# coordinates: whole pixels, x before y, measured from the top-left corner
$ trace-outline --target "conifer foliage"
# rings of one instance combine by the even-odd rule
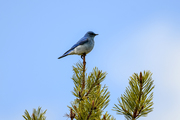
[[[146,116],[147,114],[153,110],[153,106],[152,108],[153,103],[152,98],[153,100],[153,93],[152,91],[155,86],[153,85],[152,74],[150,71],[144,71],[143,76],[141,72],[140,71],[140,75],[139,75],[135,73],[130,77],[129,81],[129,85],[126,89],[124,94],[119,98],[118,99],[119,104],[115,104],[115,107],[113,107],[113,110],[118,112],[117,113],[117,114],[124,115],[127,120],[135,120],[142,116]]]
[[[74,89],[71,93],[75,96],[75,100],[71,103],[71,108],[69,105],[68,107],[70,108],[70,112],[69,116],[67,113],[67,116],[71,118],[71,120],[75,119],[78,120],[115,120],[113,117],[106,112],[103,116],[103,112],[105,108],[106,108],[109,103],[110,92],[108,90],[107,86],[102,86],[101,82],[105,79],[106,75],[106,72],[103,72],[99,70],[95,67],[92,72],[88,75],[83,72],[87,71],[82,69],[84,69],[84,65],[83,64],[79,62],[74,66],[73,67],[74,74],[72,78],[72,79],[74,83]],[[82,82],[84,78],[84,83],[82,83]]]
[[[71,106],[68,106],[70,113],[65,115],[68,117],[72,120],[115,120],[115,118],[107,113],[107,112],[104,113],[105,108],[108,106],[110,99],[109,100],[110,94],[110,93],[107,86],[102,84],[107,74],[108,73],[104,72],[95,67],[87,76],[86,69],[86,63],[85,58],[86,54],[84,54],[80,57],[83,59],[83,63],[79,62],[74,66],[73,67],[73,71],[74,73],[72,79],[74,84],[74,88],[72,92],[72,93],[75,97],[74,101],[71,102]],[[142,75],[141,71],[140,74],[135,73],[130,77],[129,81],[129,85],[126,89],[124,94],[119,98],[118,99],[119,104],[114,104],[113,110],[117,112],[117,114],[124,115],[127,120],[135,120],[142,116],[145,116],[154,109],[152,108],[153,103],[152,98],[153,100],[153,94],[152,90],[153,90],[155,86],[153,85],[152,74],[150,71],[144,71]],[[41,107],[39,107],[38,110],[34,109],[31,117],[26,109],[24,113],[24,115],[23,116],[25,120],[46,120],[45,114],[47,110],[43,111],[41,111]]]
[[[47,110],[44,111],[44,113],[41,109],[41,107],[38,107],[37,111],[36,109],[33,109],[33,112],[31,117],[29,113],[26,109],[23,116],[25,120],[46,120],[46,117],[44,116]]]

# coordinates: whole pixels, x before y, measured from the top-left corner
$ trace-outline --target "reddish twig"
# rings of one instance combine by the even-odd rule
[[[83,75],[82,84],[82,88],[81,92],[84,90],[85,86],[85,73],[86,63],[85,58],[86,54],[85,53],[82,55],[83,59]]]
[[[103,116],[103,120],[106,120],[106,118],[104,114]]]
[[[70,116],[71,120],[73,120],[75,117],[75,112],[74,114],[71,107],[70,112]]]

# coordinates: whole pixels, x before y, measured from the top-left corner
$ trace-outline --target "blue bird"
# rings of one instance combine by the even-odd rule
[[[86,55],[87,54],[93,49],[94,45],[94,37],[97,35],[99,35],[94,33],[95,32],[90,31],[86,33],[83,38],[82,38],[74,45],[66,52],[61,56],[57,59],[59,59],[64,57],[68,55],[81,55],[81,58],[84,53]]]

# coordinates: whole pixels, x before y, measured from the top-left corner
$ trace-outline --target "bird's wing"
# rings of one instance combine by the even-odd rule
[[[71,47],[71,49],[73,49],[80,45],[84,45],[83,44],[88,42],[88,38],[86,37],[84,37],[80,39],[76,44]]]
[[[66,52],[62,55],[64,55],[68,54],[68,53],[78,46],[81,45],[82,45],[88,42],[88,37],[84,37],[80,39],[76,44],[71,47],[71,49],[70,49]]]

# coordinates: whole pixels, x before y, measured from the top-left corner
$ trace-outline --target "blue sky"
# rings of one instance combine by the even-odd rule
[[[105,0],[93,0],[89,1],[85,0],[78,0],[74,1],[70,0],[30,0],[0,0],[0,54],[1,58],[0,67],[0,120],[22,120],[25,109],[32,113],[33,108],[37,108],[41,106],[43,110],[47,109],[47,120],[66,120],[67,118],[62,116],[69,111],[67,107],[74,98],[71,92],[73,89],[73,83],[71,79],[73,74],[72,65],[81,60],[80,56],[68,56],[62,59],[56,59],[61,55],[82,37],[87,31],[91,30],[99,34],[95,39],[95,46],[91,53],[86,56],[88,72],[90,72],[95,66],[108,73],[107,77],[103,83],[107,85],[111,94],[110,103],[106,110],[118,120],[125,117],[117,114],[111,110],[120,95],[123,94],[128,84],[128,78],[134,73],[139,73],[140,71],[149,70],[153,73],[152,77],[155,81],[154,98],[154,111],[144,118],[138,120],[157,120],[161,119],[166,120],[179,120],[180,92],[180,82],[179,78],[180,70],[180,4],[179,0],[149,0],[145,1],[141,0],[113,0],[109,1]]]

